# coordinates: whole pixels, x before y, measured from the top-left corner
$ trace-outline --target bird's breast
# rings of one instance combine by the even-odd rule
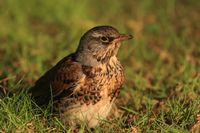
[[[85,76],[76,90],[70,97],[62,100],[59,109],[61,113],[62,116],[66,116],[67,120],[74,120],[73,116],[82,121],[87,121],[89,126],[89,127],[93,127],[97,125],[98,123],[98,119],[101,118],[106,118],[109,113],[113,103],[117,96],[120,88],[122,85],[124,80],[124,76],[123,69],[120,63],[116,60],[115,60],[107,64],[97,67],[84,67],[83,70]]]
[[[111,60],[110,62],[101,66],[90,68],[90,70],[86,74],[85,83],[82,88],[81,90],[84,91],[91,96],[95,94],[94,98],[96,100],[92,103],[94,103],[98,102],[101,98],[105,98],[109,97],[111,101],[118,95],[119,90],[121,87],[124,81],[124,75],[123,68],[119,61],[117,60]]]

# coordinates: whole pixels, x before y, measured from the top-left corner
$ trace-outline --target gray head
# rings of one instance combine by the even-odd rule
[[[133,37],[130,35],[120,34],[117,29],[114,28],[110,26],[98,26],[93,28],[88,31],[81,37],[79,45],[76,51],[76,57],[77,61],[78,61],[85,65],[92,66],[98,65],[103,63],[107,63],[110,59],[112,57],[117,55],[121,42],[125,40],[131,39]]]

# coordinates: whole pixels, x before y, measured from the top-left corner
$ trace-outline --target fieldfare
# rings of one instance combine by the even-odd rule
[[[85,122],[88,126],[88,127],[92,128],[98,125],[100,119],[105,119],[108,115],[111,109],[112,105],[119,93],[119,91],[124,81],[124,73],[123,68],[121,64],[118,60],[116,56],[118,52],[121,42],[132,38],[132,35],[120,34],[118,30],[110,26],[98,26],[91,29],[84,34],[81,38],[77,50],[73,53],[65,57],[49,70],[41,77],[36,81],[35,85],[31,88],[32,96],[35,102],[39,105],[43,105],[48,104],[51,99],[53,99],[53,107],[55,111],[59,114],[64,123],[74,126],[78,125],[82,122]]]

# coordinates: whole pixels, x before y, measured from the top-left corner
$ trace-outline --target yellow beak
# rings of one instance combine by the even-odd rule
[[[118,43],[119,42],[123,42],[121,41],[132,39],[134,37],[132,35],[122,34],[120,36],[114,39],[114,42]]]

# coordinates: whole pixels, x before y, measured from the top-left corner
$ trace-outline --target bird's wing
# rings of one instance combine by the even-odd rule
[[[51,98],[57,98],[63,95],[67,96],[71,95],[76,87],[79,83],[84,77],[84,75],[82,71],[82,66],[78,62],[74,61],[72,55],[66,57],[59,62],[58,61],[57,65],[52,68],[48,71],[39,79],[38,80],[32,88],[31,90],[32,94],[32,96],[36,102],[36,103],[40,104],[44,104],[48,103]]]

